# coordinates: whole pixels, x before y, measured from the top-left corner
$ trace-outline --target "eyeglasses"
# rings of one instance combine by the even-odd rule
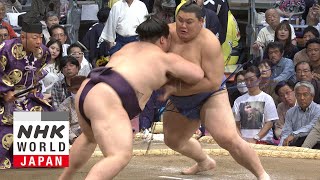
[[[72,56],[79,55],[83,55],[85,53],[81,52],[77,52],[69,54]]]

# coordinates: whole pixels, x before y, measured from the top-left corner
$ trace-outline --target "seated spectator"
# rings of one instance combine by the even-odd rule
[[[260,90],[259,86],[260,78],[260,72],[258,68],[254,66],[250,66],[246,71],[245,78],[245,82],[249,92],[237,98],[234,103],[233,110],[235,117],[237,127],[241,136],[247,141],[251,143],[273,144],[273,134],[271,130],[274,121],[278,120],[277,110],[273,100],[271,96],[267,94]]]
[[[63,52],[62,56],[67,56],[67,50],[70,45],[66,43],[66,42],[68,38],[66,29],[62,26],[57,24],[58,25],[53,25],[50,30],[50,34],[52,38],[60,41],[62,45],[62,52]]]
[[[310,82],[302,81],[296,84],[294,88],[295,96],[297,100],[297,105],[289,109],[286,114],[284,127],[283,128],[279,145],[286,146],[296,146],[301,147],[305,139],[320,116],[320,105],[313,102],[314,95],[314,87]]]
[[[318,38],[314,38],[309,40],[306,45],[306,51],[308,56],[310,60],[310,62],[309,62],[313,70],[312,72],[313,74],[313,78],[317,80],[320,80],[320,39]]]
[[[62,46],[60,41],[52,39],[52,40],[47,43],[47,48],[48,46],[51,55],[51,59],[47,65],[43,68],[48,72],[47,74],[42,81],[44,86],[45,91],[44,94],[46,99],[51,99],[51,90],[55,82],[56,82],[63,79],[64,77],[59,70],[59,64],[61,60],[62,56]]]
[[[4,26],[0,25],[0,43],[1,43],[6,40],[10,39],[9,32],[8,33],[8,28]]]
[[[98,41],[104,27],[109,15],[110,9],[111,8],[103,8],[98,11],[97,16],[99,23],[96,23],[90,27],[86,34],[82,40],[82,42],[86,47],[89,51],[89,57],[88,61],[95,67],[97,66],[96,63],[97,59],[98,59],[102,56],[106,56],[109,49],[109,44],[105,41],[99,44],[98,45]]]
[[[295,69],[297,81],[306,81],[311,82],[312,86],[313,85],[315,92],[315,96],[313,100],[315,103],[320,104],[320,81],[314,79],[313,76],[312,72],[313,70],[309,63],[304,61],[300,61],[295,67]]]
[[[320,6],[317,1],[314,5],[313,3],[313,6],[309,8],[309,11],[307,15],[306,21],[309,26],[317,26],[319,22],[320,10]]]
[[[9,13],[8,12],[12,13],[13,11],[12,12],[12,7],[14,7],[20,12],[22,10],[22,6],[20,2],[17,0],[0,0],[0,4],[1,2],[5,7],[5,13]]]
[[[232,85],[232,88],[228,88],[229,101],[232,108],[233,105],[235,100],[242,95],[246,93],[247,93],[248,90],[245,83],[245,77],[244,79],[245,71],[243,70],[241,71],[239,71],[235,76],[235,84]]]
[[[320,149],[320,118],[319,118],[312,130],[310,132],[302,145],[302,147],[308,148],[319,149]]]
[[[59,69],[62,73],[64,75],[64,79],[61,80],[54,83],[54,84],[51,91],[52,100],[52,104],[55,109],[57,109],[60,103],[61,104],[67,97],[71,96],[71,92],[67,90],[70,85],[70,82],[71,78],[78,75],[80,67],[80,65],[76,58],[75,58],[71,56],[66,56],[62,58],[60,63],[59,65]]]
[[[58,25],[59,23],[59,18],[58,13],[57,15],[54,11],[50,11],[46,14],[45,23],[45,27],[42,32],[44,37],[45,43],[46,44],[50,41],[50,37],[51,37],[49,32],[50,28],[54,25]]]
[[[306,8],[306,5],[304,0],[277,0],[274,5],[274,9],[275,7],[277,11],[281,16],[287,17],[290,17],[292,14],[304,12]]]
[[[260,69],[261,76],[261,80],[259,86],[262,91],[266,93],[272,97],[276,105],[278,104],[278,96],[276,95],[274,90],[276,85],[271,79],[272,72],[271,71],[271,65],[269,61],[267,60],[262,60],[258,65],[259,71]]]
[[[282,21],[277,27],[275,31],[275,37],[274,41],[277,41],[283,44],[284,48],[284,50],[283,57],[286,58],[293,60],[294,56],[298,51],[298,48],[294,45],[292,43],[291,34],[292,34],[290,26],[288,21]]]
[[[67,51],[69,56],[71,56],[75,57],[78,61],[80,65],[80,69],[78,75],[87,76],[90,72],[92,68],[91,64],[89,64],[89,63],[84,56],[83,48],[78,43],[74,43],[69,46]]]
[[[294,62],[294,64],[296,64],[301,61],[305,61],[309,62],[310,60],[306,52],[306,48],[305,47],[308,40],[315,38],[319,38],[319,31],[315,28],[312,26],[308,26],[308,27],[304,29],[303,34],[303,49],[296,53],[293,60]]]
[[[274,131],[275,139],[278,140],[280,139],[283,127],[284,127],[285,121],[285,116],[287,111],[292,107],[296,105],[296,100],[294,92],[294,84],[288,82],[282,81],[278,83],[275,88],[275,92],[279,97],[281,101],[281,103],[279,103],[277,107],[277,111],[279,118],[280,119],[276,121],[274,125]],[[279,142],[275,143],[278,144],[279,144]]]
[[[270,42],[267,47],[266,51],[268,55],[268,60],[272,66],[271,69],[272,74],[271,77],[272,80],[277,83],[277,82],[290,80],[295,83],[294,70],[294,66],[292,60],[282,57],[284,50],[283,45],[279,42]]]
[[[266,21],[268,25],[260,30],[257,36],[257,39],[252,46],[252,47],[255,52],[259,52],[259,48],[261,47],[264,49],[269,43],[274,41],[276,27],[280,24],[280,17],[278,13],[275,9],[268,9],[265,13]],[[292,44],[295,45],[296,45],[296,37],[295,32],[292,26],[290,24],[291,28],[291,33]]]
[[[3,2],[0,2],[0,21],[2,26],[6,27],[9,33],[10,39],[17,37],[16,33],[15,32],[9,23],[3,20],[5,18],[6,12],[6,8]]]
[[[69,138],[70,145],[72,145],[76,139],[81,134],[81,130],[80,126],[78,122],[78,119],[75,107],[75,96],[81,85],[81,83],[87,78],[84,76],[75,76],[70,79],[70,85],[67,90],[71,92],[71,96],[70,96],[63,101],[59,106],[57,110],[58,111],[64,111],[69,113]]]

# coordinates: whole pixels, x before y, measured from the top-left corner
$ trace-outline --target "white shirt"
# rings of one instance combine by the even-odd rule
[[[65,57],[63,56],[68,56],[67,51],[67,50],[70,45],[71,44],[63,44],[62,47],[62,56]]]
[[[44,88],[45,88],[45,93],[51,94],[51,89],[54,83],[64,78],[63,74],[58,71],[59,70],[55,68],[55,64],[53,63],[54,64],[49,64],[44,67],[44,71],[45,69],[48,73],[42,80]]]
[[[235,121],[241,121],[241,133],[243,138],[252,138],[259,133],[263,126],[265,122],[273,121],[279,119],[276,107],[274,102],[271,96],[262,91],[262,92],[255,96],[251,96],[247,93],[237,98],[234,103],[233,110],[235,117]],[[262,140],[267,141],[272,141],[273,135],[272,131],[270,129],[268,133]]]
[[[269,25],[265,27],[260,30],[258,34],[256,42],[258,42],[266,47],[269,43],[274,41],[275,33],[275,32]],[[293,41],[296,37],[294,29],[292,25],[290,25],[292,34],[291,33],[291,38]]]
[[[88,76],[88,75],[92,69],[92,67],[90,63],[89,63],[85,57],[84,56],[80,65],[80,69],[78,73],[78,75],[84,76]]]
[[[100,37],[100,39],[103,39],[109,42],[115,42],[116,34],[116,33],[122,36],[127,37],[137,35],[135,31],[138,25],[145,21],[145,16],[149,14],[148,13],[147,9],[144,3],[138,0],[133,0],[132,4],[129,6],[127,2],[124,0],[118,0],[112,7],[106,24],[104,28]]]

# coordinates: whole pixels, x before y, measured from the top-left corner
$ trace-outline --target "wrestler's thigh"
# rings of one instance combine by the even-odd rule
[[[92,127],[93,134],[96,141],[105,156],[108,154],[114,154],[118,153],[118,154],[123,152],[132,151],[132,142],[133,136],[131,123],[129,117],[124,109],[121,104],[119,104],[109,108],[109,109],[104,117],[93,119],[91,123]]]
[[[184,140],[188,140],[195,132],[199,127],[200,125],[200,120],[190,120],[184,116],[179,113],[174,107],[173,103],[168,103],[167,108],[166,106],[167,111],[164,112],[163,119],[163,127],[164,135],[166,138],[170,138],[179,139],[180,141]],[[175,109],[174,112],[167,110],[173,110],[171,109]]]
[[[206,128],[213,137],[217,140],[225,138],[233,138],[238,136],[237,134],[235,121],[231,108],[228,98],[228,94],[226,90],[224,90],[224,91],[214,95],[209,98],[203,106],[201,110],[200,116],[203,121],[204,121],[205,125]]]

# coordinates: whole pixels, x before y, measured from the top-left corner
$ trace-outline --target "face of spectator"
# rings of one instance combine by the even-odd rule
[[[203,5],[203,0],[196,0],[197,5],[198,5],[202,8],[204,4]]]
[[[304,64],[299,64],[296,68],[296,76],[298,81],[306,81],[311,82],[311,81],[313,77],[309,64],[303,63]]]
[[[261,79],[257,78],[256,74],[255,74],[251,72],[247,72],[245,75],[245,82],[247,87],[249,91],[256,87],[259,87],[260,80]]]
[[[279,95],[281,102],[282,102],[290,107],[293,107],[295,104],[296,100],[294,91],[287,85],[286,85],[282,87],[278,90]]]
[[[62,72],[63,74],[66,78],[70,78],[76,76],[78,74],[79,70],[79,68],[75,65],[69,62],[67,62],[67,63],[63,68]]]
[[[0,43],[1,43],[5,40],[6,40],[10,39],[8,30],[4,28],[2,29],[0,29]]]
[[[278,63],[281,59],[283,55],[283,53],[281,53],[279,48],[269,48],[268,53],[269,61],[274,65],[278,64]]]
[[[48,17],[46,22],[47,26],[49,29],[54,25],[59,24],[59,18],[56,16],[50,16],[52,17]]]
[[[1,1],[0,3],[0,20],[1,20],[5,17],[6,11],[6,9],[3,3]]]
[[[179,12],[176,17],[177,17],[176,22],[176,31],[179,38],[183,41],[187,42],[193,39],[198,35],[201,30],[203,26],[203,18],[200,19],[200,20],[196,17],[195,13],[190,13],[182,11],[179,11]]]
[[[289,37],[289,29],[288,31],[287,27],[283,26],[278,30],[277,36],[280,41],[286,41]]]
[[[276,10],[274,9],[270,9],[268,10],[267,10],[265,15],[266,21],[272,28],[273,29],[275,29],[276,28],[279,23],[280,25],[280,17]]]
[[[67,38],[66,34],[65,34],[63,29],[59,28],[55,28],[52,32],[52,37],[57,40],[59,40],[62,44],[66,44],[65,43],[67,39]]]
[[[303,40],[304,46],[308,40],[315,38],[315,35],[311,32],[310,31],[306,32],[303,36]]]
[[[83,59],[83,54],[84,54],[80,48],[78,47],[74,47],[70,49],[70,55],[74,57],[78,60],[78,61],[80,65]]]
[[[51,56],[52,59],[55,59],[60,55],[61,51],[61,50],[58,44],[56,43],[52,44],[50,47],[49,45],[49,49]]]
[[[261,75],[262,78],[267,78],[271,77],[271,67],[266,63],[261,63],[263,64],[259,64],[258,68],[259,68]]]
[[[304,110],[310,105],[313,100],[314,95],[311,94],[310,89],[304,86],[301,86],[295,89],[295,96],[297,100],[298,105]]]
[[[320,60],[320,44],[316,43],[312,43],[310,44],[309,44],[306,50],[307,50],[307,54],[311,62],[315,62],[314,63]]]
[[[42,34],[34,33],[27,33],[23,32],[22,34],[21,32],[21,40],[24,47],[27,51],[35,53],[39,53],[39,50],[42,43]]]

